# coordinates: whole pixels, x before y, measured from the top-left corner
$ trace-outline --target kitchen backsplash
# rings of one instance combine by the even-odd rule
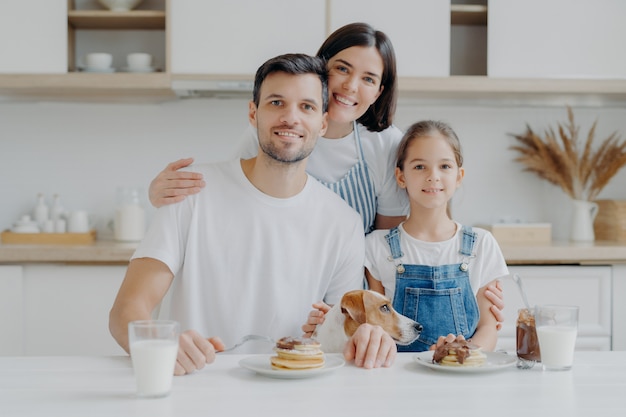
[[[31,214],[39,193],[44,193],[49,204],[54,194],[59,194],[66,210],[88,210],[101,238],[112,238],[112,231],[108,225],[113,217],[117,186],[139,186],[147,190],[150,181],[167,163],[191,155],[200,163],[230,158],[234,154],[247,122],[247,101],[243,99],[194,99],[155,104],[127,104],[0,102],[0,229],[7,229],[24,214]],[[463,186],[454,197],[452,209],[455,219],[465,224],[490,223],[500,220],[538,222],[552,222],[554,239],[567,239],[570,207],[567,199],[560,190],[526,172],[521,165],[513,161],[515,155],[509,148],[514,141],[507,133],[523,133],[527,122],[537,132],[567,121],[565,106],[533,107],[457,104],[431,105],[401,100],[397,111],[395,124],[402,129],[419,120],[428,118],[442,120],[451,124],[461,139],[465,161],[466,174]],[[574,107],[575,119],[585,137],[594,120],[598,120],[597,139],[603,139],[616,130],[626,137],[626,108]],[[626,200],[626,170],[619,172],[599,197]],[[148,206],[148,219],[155,210]]]

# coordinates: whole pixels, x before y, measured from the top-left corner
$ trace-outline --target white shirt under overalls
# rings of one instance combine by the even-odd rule
[[[461,247],[461,224],[457,223],[457,231],[453,237],[445,241],[439,242],[428,242],[415,239],[405,231],[402,223],[399,227],[401,239],[402,263],[434,266],[461,263],[463,256],[458,254]],[[500,248],[492,234],[488,231],[480,228],[472,227],[477,237],[474,247],[475,257],[470,259],[469,276],[471,286],[475,296],[479,289],[493,280],[508,275],[508,269]],[[380,280],[385,290],[385,295],[393,300],[395,290],[396,270],[395,263],[388,260],[390,253],[389,245],[385,238],[388,230],[375,230],[366,237],[366,247],[365,266],[376,279]]]

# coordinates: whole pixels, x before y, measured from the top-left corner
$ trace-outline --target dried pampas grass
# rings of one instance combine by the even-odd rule
[[[525,165],[525,171],[533,172],[540,177],[558,186],[573,199],[590,201],[594,200],[611,179],[626,163],[626,142],[621,141],[617,132],[613,133],[594,149],[593,144],[597,120],[593,124],[581,149],[579,142],[579,127],[575,125],[572,109],[568,106],[568,123],[564,125],[558,123],[558,137],[553,128],[547,129],[543,138],[536,134],[528,124],[525,134],[509,134],[517,140],[519,144],[510,148],[520,153],[515,160]]]

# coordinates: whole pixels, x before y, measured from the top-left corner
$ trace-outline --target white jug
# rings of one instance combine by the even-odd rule
[[[115,240],[126,242],[137,242],[143,239],[145,231],[145,210],[140,199],[141,189],[133,187],[119,187],[117,191],[117,205],[115,213],[114,226],[114,234]]]
[[[593,225],[595,218],[598,212],[598,204],[592,201],[578,200],[573,200],[573,207],[572,220],[570,234],[570,238],[572,241],[583,242],[590,242],[595,240],[595,237]]]

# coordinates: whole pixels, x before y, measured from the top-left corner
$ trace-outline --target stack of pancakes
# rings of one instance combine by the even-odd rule
[[[433,355],[433,363],[437,363],[444,366],[456,366],[475,367],[482,366],[486,360],[486,355],[482,352],[481,348],[464,340],[457,340],[453,342],[447,342],[436,349]]]
[[[302,370],[320,368],[324,366],[325,361],[323,352],[320,349],[320,343],[313,339],[308,338],[284,337],[277,341],[274,350],[277,354],[270,358],[272,369],[281,370]]]

